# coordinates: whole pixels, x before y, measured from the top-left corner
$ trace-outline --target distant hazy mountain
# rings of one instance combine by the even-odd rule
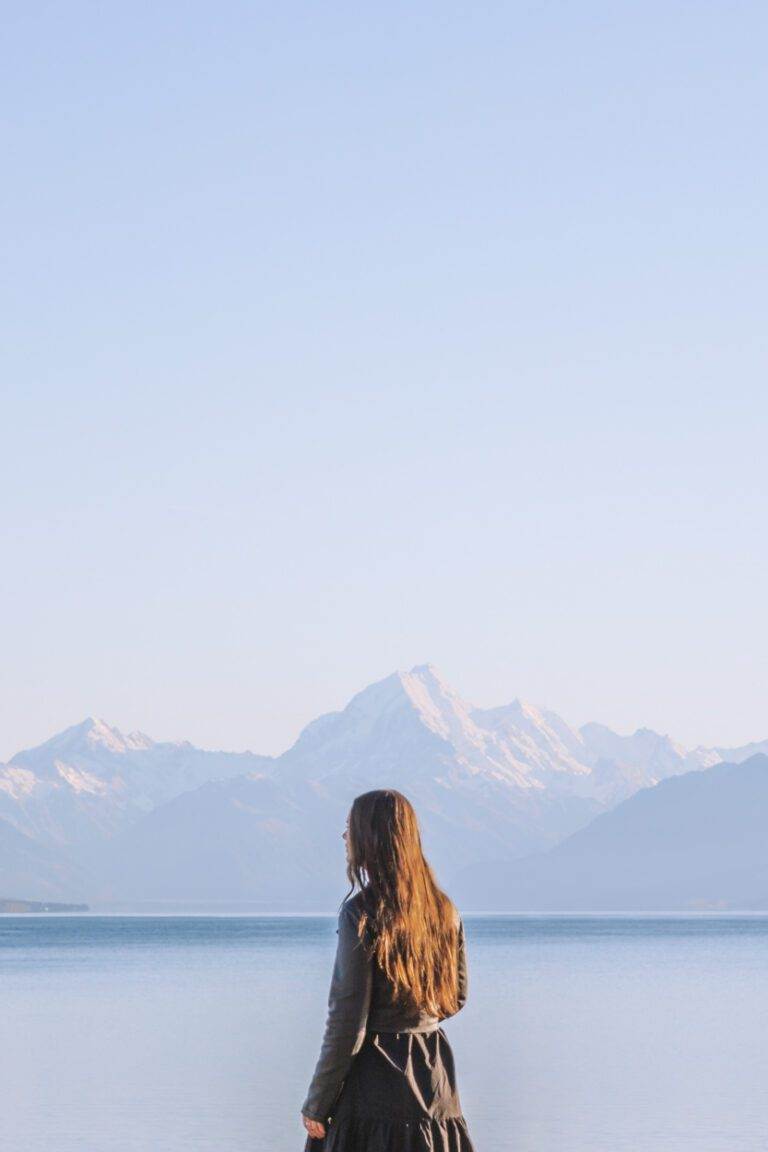
[[[401,788],[418,808],[427,856],[444,879],[473,863],[508,861],[548,848],[637,791],[667,778],[717,763],[726,755],[722,749],[687,749],[646,729],[625,738],[596,723],[575,730],[554,714],[517,701],[495,709],[477,709],[461,699],[429,664],[394,674],[358,693],[343,711],[323,716],[306,726],[295,745],[276,760],[247,753],[205,752],[186,743],[157,744],[139,732],[127,736],[92,718],[0,766],[0,818],[36,845],[56,847],[90,879],[85,890],[45,889],[41,894],[100,899],[252,900],[279,907],[329,907],[344,888],[343,820],[356,793],[383,786]],[[32,898],[42,891],[20,889],[11,872],[0,886]]]
[[[33,749],[17,753],[7,765],[0,765],[0,817],[18,830],[44,844],[79,845],[110,836],[144,812],[210,780],[239,775],[269,762],[268,758],[247,753],[207,752],[186,743],[157,743],[139,731],[126,736],[92,716]]]
[[[79,892],[94,882],[90,872],[72,860],[66,850],[55,849],[35,841],[0,819],[0,896],[15,896],[45,900],[50,897]]]
[[[768,755],[758,754],[739,764],[720,764],[668,780],[641,791],[546,853],[515,862],[498,862],[495,867],[473,865],[459,871],[451,880],[454,898],[469,910],[595,910],[768,909]]]

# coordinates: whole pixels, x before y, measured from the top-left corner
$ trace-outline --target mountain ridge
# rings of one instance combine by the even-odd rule
[[[721,762],[703,770],[673,777],[640,791],[547,851],[516,862],[497,862],[494,867],[473,865],[457,871],[452,880],[457,898],[476,911],[559,911],[768,910],[768,844],[764,832],[768,808],[768,755],[760,753],[738,763]]]
[[[357,692],[343,709],[320,716],[305,726],[292,746],[278,757],[197,749],[188,742],[155,742],[143,732],[124,733],[93,716],[0,764],[0,821],[27,838],[20,845],[28,862],[30,844],[57,850],[92,884],[84,895],[102,898],[269,898],[278,883],[285,903],[300,901],[311,888],[317,900],[330,899],[345,871],[339,831],[354,795],[373,788],[394,786],[409,796],[419,814],[425,851],[441,876],[491,860],[510,861],[548,849],[643,788],[723,760],[723,750],[687,748],[647,728],[624,737],[595,722],[575,729],[555,713],[518,700],[491,709],[476,708],[446,683],[432,664],[395,672]],[[54,895],[44,874],[44,898]]]

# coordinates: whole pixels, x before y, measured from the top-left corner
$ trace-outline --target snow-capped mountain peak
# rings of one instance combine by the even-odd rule
[[[261,768],[270,759],[246,753],[206,752],[187,743],[157,743],[139,730],[126,734],[97,717],[90,716],[35,747],[17,753],[7,765],[0,765],[0,820],[6,820],[24,834],[62,843],[74,842],[84,837],[110,835],[123,824],[186,791],[214,779],[227,778]]]
[[[124,754],[131,751],[145,751],[153,747],[154,741],[140,731],[135,731],[126,735],[116,728],[109,725],[100,718],[90,717],[84,722],[87,727],[86,737],[89,744],[99,746],[117,754]]]
[[[32,760],[48,760],[55,755],[65,756],[79,753],[85,755],[103,750],[113,754],[124,754],[137,751],[146,751],[154,746],[154,742],[142,732],[135,732],[126,736],[118,729],[109,725],[103,720],[94,716],[89,716],[81,722],[66,729],[52,737],[36,748],[25,750],[15,755],[9,763],[28,762]]]
[[[432,664],[417,665],[408,672],[401,672],[397,674],[408,698],[426,726],[438,735],[454,744],[467,742],[475,748],[483,747],[484,739],[471,717],[472,708],[444,681]]]

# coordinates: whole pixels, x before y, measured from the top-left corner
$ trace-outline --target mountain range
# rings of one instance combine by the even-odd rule
[[[310,910],[336,906],[346,887],[342,834],[347,811],[356,793],[379,787],[398,787],[413,801],[419,815],[425,852],[448,889],[455,878],[467,907],[488,906],[488,865],[500,874],[521,859],[559,851],[644,790],[666,795],[658,786],[672,778],[705,775],[722,763],[738,764],[768,750],[768,741],[739,748],[687,748],[646,728],[624,737],[595,722],[575,729],[555,714],[518,701],[492,709],[475,708],[452,690],[430,664],[391,675],[359,692],[342,711],[324,715],[308,725],[291,748],[278,757],[201,750],[187,743],[157,743],[139,731],[127,735],[92,717],[0,766],[0,891],[30,898],[100,901],[242,901],[273,910]],[[492,897],[506,907],[508,884],[516,892],[516,872]]]
[[[453,877],[452,895],[460,904],[469,898],[475,910],[557,911],[674,910],[723,910],[733,908],[768,911],[768,846],[766,840],[766,817],[768,813],[768,756],[759,753],[738,764],[721,763],[705,770],[671,778],[639,792],[548,851],[513,862],[468,866]]]

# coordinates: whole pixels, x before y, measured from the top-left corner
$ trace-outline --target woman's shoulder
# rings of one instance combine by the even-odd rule
[[[345,899],[340,908],[338,920],[340,926],[343,921],[357,926],[363,911],[366,910],[367,894],[366,889],[361,889]],[[463,924],[461,913],[453,901],[449,899],[449,906],[454,925],[457,930],[461,931]]]
[[[355,893],[343,901],[339,913],[339,922],[345,919],[351,920],[352,922],[357,923],[365,907],[365,893],[362,889]]]

